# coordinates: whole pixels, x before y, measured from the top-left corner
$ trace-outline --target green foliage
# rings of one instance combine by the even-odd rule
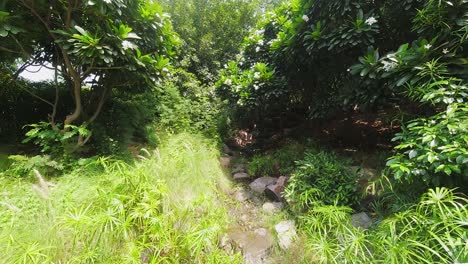
[[[0,203],[0,249],[5,263],[34,263],[57,262],[98,263],[140,263],[141,259],[152,263],[242,263],[239,255],[229,255],[218,248],[218,241],[228,222],[227,214],[215,190],[215,186],[222,186],[226,181],[217,159],[218,155],[214,143],[186,134],[180,134],[166,139],[159,149],[154,151],[142,150],[141,160],[131,165],[112,158],[102,157],[78,161],[77,168],[60,178],[56,178],[53,189],[42,177],[32,191],[30,181],[0,178],[0,183],[7,192]]]
[[[77,142],[76,137],[87,137],[91,135],[91,132],[84,126],[65,125],[61,131],[60,128],[60,124],[54,125],[50,123],[45,122],[41,122],[37,124],[31,124],[27,126],[33,128],[25,134],[26,138],[22,143],[26,143],[31,141],[35,144],[41,147],[41,152],[50,153],[54,155],[61,155],[73,150],[77,146],[78,142],[74,144],[71,142],[73,138]]]
[[[463,182],[467,182],[468,168],[468,151],[466,147],[468,143],[468,137],[466,133],[468,130],[468,108],[466,104],[453,104],[448,107],[446,112],[443,112],[429,118],[424,118],[413,121],[406,126],[402,133],[397,134],[394,139],[402,142],[396,148],[398,152],[395,156],[391,157],[387,164],[393,171],[396,179],[409,182],[422,179],[430,185],[435,185],[437,186],[442,184],[460,186],[464,186]]]
[[[422,198],[419,203],[382,221],[369,230],[358,229],[350,225],[350,209],[345,207],[319,205],[312,208],[300,219],[300,224],[308,236],[306,246],[314,255],[314,262],[319,263],[421,263],[463,263],[468,260],[467,247],[466,221],[462,220],[467,218],[466,199],[462,194],[456,194],[450,190],[444,188],[430,189]]]
[[[52,3],[44,2],[33,3],[29,1],[5,1],[0,6],[2,13],[2,21],[7,21],[8,28],[16,27],[22,29],[6,34],[1,33],[2,43],[0,50],[2,55],[1,70],[1,85],[9,86],[13,84],[16,89],[22,89],[49,107],[47,119],[52,126],[64,125],[63,131],[75,131],[67,126],[88,127],[101,113],[106,111],[106,102],[115,96],[125,99],[151,91],[167,77],[170,67],[170,59],[175,55],[175,51],[180,41],[172,29],[170,21],[156,1],[143,0],[118,1],[83,1],[72,4],[58,1]],[[48,87],[54,94],[50,97],[43,97],[27,83],[17,78],[30,65],[53,67],[58,75],[53,84]],[[62,136],[69,137],[70,135],[52,135],[41,134],[50,142],[59,142]],[[51,146],[43,142],[42,147],[47,149]],[[88,141],[82,140],[79,147]],[[59,17],[64,19],[52,19]]]
[[[467,115],[467,70],[466,55],[467,33],[468,27],[466,9],[468,5],[467,1],[435,1],[431,0],[425,2],[423,7],[415,16],[413,20],[413,28],[418,34],[418,38],[411,45],[407,43],[400,46],[397,51],[388,53],[380,58],[377,50],[370,50],[367,56],[359,58],[361,63],[350,68],[351,72],[372,79],[385,80],[389,87],[407,87],[404,91],[407,96],[413,100],[432,106],[433,110],[432,115],[413,120],[404,125],[403,130],[393,139],[400,144],[395,148],[396,154],[389,160],[388,165],[394,173],[396,179],[408,182],[423,181],[430,186],[466,186],[468,154],[466,148],[468,141],[466,134],[468,124]]]
[[[281,84],[281,81],[274,78],[274,69],[263,63],[257,63],[246,69],[239,68],[237,64],[233,62],[229,62],[226,66],[227,67],[220,72],[220,79],[216,84],[220,93],[230,97],[229,102],[251,109],[257,109],[262,107],[262,101],[258,100],[260,97],[267,101],[271,100],[274,98],[279,99],[282,95],[280,90],[275,89],[275,84]]]
[[[180,36],[184,43],[181,56],[180,66],[189,72],[195,74],[197,78],[206,84],[213,83],[217,72],[222,66],[225,63],[236,55],[244,37],[246,36],[250,27],[255,24],[259,12],[261,7],[260,4],[267,1],[256,0],[252,1],[234,0],[221,1],[213,0],[163,0],[160,1],[170,15],[175,30]]]
[[[253,156],[251,160],[248,164],[248,170],[250,174],[260,176],[272,176],[289,175],[294,169],[295,161],[302,159],[304,155],[304,146],[298,143],[293,142],[289,142],[284,146],[269,153],[261,154],[257,154]]]
[[[284,111],[299,113],[312,118],[323,117],[335,111],[359,106],[363,108],[374,106],[393,96],[391,90],[383,88],[382,84],[359,79],[347,73],[348,68],[355,62],[356,58],[371,46],[378,46],[387,51],[398,38],[411,38],[409,23],[422,1],[402,1],[388,0],[375,3],[365,0],[341,1],[323,1],[295,0],[285,2],[272,12],[266,12],[263,18],[244,41],[240,54],[236,60],[227,65],[231,72],[222,71],[217,84],[226,99],[248,97],[251,104],[263,106],[263,116],[278,116]],[[266,83],[255,93],[241,89],[237,80],[245,79],[244,71],[248,71],[259,63],[267,64],[273,75],[272,82]],[[246,104],[242,109],[249,110],[250,105]],[[234,62],[240,70],[235,71]],[[399,10],[407,10],[402,14]]]
[[[293,172],[285,192],[286,197],[294,207],[300,210],[318,204],[334,205],[333,204],[352,206],[356,204],[359,198],[357,191],[357,175],[347,167],[349,161],[338,157],[333,153],[325,151],[307,150],[304,159],[296,162],[296,168]]]
[[[214,94],[213,87],[204,85],[199,82],[194,75],[180,68],[173,71],[173,76],[165,84],[164,90],[160,90],[159,100],[156,104],[156,125],[161,129],[174,133],[186,131],[205,134],[211,137],[217,137],[220,126],[220,103],[218,98]]]
[[[55,173],[63,171],[65,167],[64,165],[52,159],[47,155],[40,155],[29,157],[21,155],[12,155],[7,158],[11,161],[9,167],[4,174],[7,176],[26,178],[30,177],[34,168],[41,171],[47,175],[55,174]]]
[[[10,164],[9,160],[8,159],[8,155],[5,153],[0,152],[0,172],[8,168]]]
[[[93,132],[90,143],[97,152],[104,155],[112,155],[125,154],[129,145],[137,143],[149,143],[150,139],[155,133],[153,123],[157,115],[155,105],[159,100],[158,89],[154,88],[146,91],[140,94],[131,94],[123,93],[117,94],[104,105],[108,110],[100,115],[89,127]]]

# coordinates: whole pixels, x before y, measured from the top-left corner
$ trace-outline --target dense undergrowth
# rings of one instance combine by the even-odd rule
[[[0,216],[0,250],[2,254],[1,263],[138,263],[142,260],[151,263],[240,263],[238,256],[230,256],[217,248],[218,238],[229,220],[217,188],[228,184],[220,167],[213,143],[197,136],[181,134],[169,137],[161,147],[153,151],[142,150],[140,161],[130,164],[111,158],[102,157],[83,160],[72,169],[59,178],[31,180],[31,177],[13,178],[7,173],[0,178],[3,189]]]
[[[365,231],[350,225],[350,214],[353,210],[347,207],[319,205],[310,208],[304,215],[300,216],[300,225],[307,237],[305,246],[313,253],[313,263],[435,263],[465,263],[468,259],[466,221],[468,214],[466,206],[467,200],[463,194],[457,194],[449,189],[438,189],[428,191],[422,198],[420,202],[407,209],[390,216],[380,221],[370,229]]]
[[[0,150],[0,263],[241,263],[241,256],[220,250],[218,243],[230,221],[221,191],[230,186],[219,165],[217,146],[224,138],[257,143],[279,138],[311,121],[325,124],[334,115],[361,114],[392,109],[389,124],[369,125],[377,138],[377,129],[402,128],[394,136],[394,148],[385,168],[369,176],[351,159],[316,143],[315,137],[299,143],[292,140],[266,152],[256,152],[248,161],[248,172],[253,176],[290,176],[284,195],[287,210],[271,219],[294,218],[298,224],[300,256],[292,252],[290,262],[315,263],[468,263],[468,215],[466,193],[468,187],[467,86],[468,2],[464,0],[372,0],[210,1],[161,1],[171,14],[165,14],[156,0],[80,1],[0,1],[0,139],[9,143]],[[53,81],[33,82],[20,77],[31,66],[50,68],[56,73]],[[351,214],[364,210],[373,217],[373,225],[367,230],[354,227],[350,222]],[[364,121],[348,119],[342,129],[346,135],[348,127]],[[300,137],[309,137],[308,131],[300,131]],[[375,155],[378,145],[373,146],[369,155]],[[333,129],[324,133],[333,139]],[[387,158],[373,157],[381,164]]]
[[[363,177],[352,166],[354,161],[335,154],[332,150],[310,145],[304,150],[303,145],[293,143],[269,153],[253,156],[250,167],[261,168],[258,164],[277,164],[282,161],[291,177],[284,193],[288,206],[289,216],[297,220],[300,236],[301,249],[291,249],[301,253],[288,260],[298,263],[465,263],[468,259],[467,207],[468,201],[465,194],[445,188],[427,189],[418,189],[413,184],[411,193],[407,187],[402,187],[394,180],[385,176],[387,170],[383,170],[381,175],[367,186],[359,186],[358,181]],[[352,214],[364,210],[373,216],[373,224],[367,229],[353,225],[351,219]],[[366,208],[358,203],[369,195],[373,196],[373,202]],[[294,161],[298,155],[303,157]],[[294,163],[292,168],[288,162]]]

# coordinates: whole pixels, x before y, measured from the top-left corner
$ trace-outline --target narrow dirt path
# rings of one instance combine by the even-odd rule
[[[228,155],[233,153],[225,153],[221,159],[221,163],[232,177],[235,186],[225,192],[227,197],[226,206],[228,209],[228,213],[232,220],[227,232],[222,238],[220,245],[222,248],[231,253],[240,252],[246,264],[256,264],[277,263],[278,255],[282,254],[281,250],[291,247],[296,237],[294,222],[285,220],[288,214],[283,213],[284,203],[271,201],[263,194],[265,188],[277,180],[269,177],[264,177],[256,180],[248,175],[246,169],[246,165],[239,162],[236,155],[232,156]],[[270,178],[265,180],[263,178]]]

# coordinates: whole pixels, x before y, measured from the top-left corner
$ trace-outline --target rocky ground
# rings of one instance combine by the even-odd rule
[[[236,187],[228,191],[227,195],[229,198],[228,206],[229,214],[234,220],[228,230],[228,231],[221,240],[220,246],[227,251],[232,253],[237,252],[241,252],[246,264],[252,264],[275,263],[278,258],[276,255],[281,254],[281,251],[288,250],[293,247],[298,237],[296,233],[295,225],[294,221],[286,219],[282,211],[284,208],[284,202],[281,193],[287,181],[287,177],[267,177],[253,178],[247,172],[245,164],[239,163],[236,155],[226,147],[225,153],[220,162],[232,176],[232,180],[236,183]]]
[[[290,215],[283,211],[286,204],[282,194],[288,180],[287,176],[275,177],[263,177],[255,178],[248,174],[246,166],[239,157],[238,153],[234,153],[225,145],[223,155],[220,159],[221,164],[231,176],[231,180],[235,182],[235,187],[225,191],[228,198],[226,203],[229,214],[233,220],[227,232],[221,239],[220,247],[231,253],[241,253],[246,264],[298,263],[302,263],[301,260],[312,259],[302,246],[302,237],[297,233],[295,223]],[[351,216],[351,222],[354,226],[366,229],[370,227],[372,220],[366,213],[358,213]]]

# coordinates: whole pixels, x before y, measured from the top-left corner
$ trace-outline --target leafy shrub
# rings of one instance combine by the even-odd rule
[[[248,164],[248,170],[250,174],[260,176],[272,176],[289,175],[293,171],[294,167],[295,161],[302,159],[304,154],[304,146],[298,143],[291,142],[291,143],[288,142],[285,146],[266,154],[256,154]]]
[[[156,105],[157,115],[157,119],[156,123],[158,127],[173,133],[188,131],[205,134],[211,137],[216,137],[218,132],[219,124],[220,103],[214,94],[213,87],[201,85],[199,81],[192,75],[178,68],[175,73],[183,78],[179,80],[174,78],[165,84],[165,88],[161,93],[160,97]]]
[[[451,186],[464,186],[463,182],[467,182],[468,178],[468,150],[466,147],[468,143],[468,138],[466,134],[468,130],[468,106],[465,104],[453,104],[448,107],[446,112],[443,112],[429,118],[423,118],[410,122],[404,129],[402,133],[397,134],[394,139],[402,142],[395,148],[399,151],[395,156],[391,157],[387,164],[393,170],[396,179],[409,182],[421,179],[428,184],[437,186],[444,184]]]
[[[49,153],[55,156],[58,156],[69,153],[75,150],[80,143],[80,138],[91,136],[91,132],[84,126],[66,125],[61,129],[61,124],[52,125],[51,123],[42,121],[37,124],[36,123],[27,126],[33,128],[26,133],[26,139],[23,140],[23,143],[32,142],[42,148],[40,152]]]
[[[424,2],[420,11],[413,18],[413,28],[418,38],[410,44],[403,44],[395,51],[389,52],[381,57],[378,50],[371,49],[367,55],[359,59],[361,63],[349,68],[352,73],[368,77],[369,80],[384,81],[391,88],[406,87],[402,90],[410,99],[432,107],[432,112],[422,117],[403,125],[403,131],[394,138],[399,144],[395,149],[395,155],[389,159],[388,165],[393,172],[396,179],[406,182],[422,181],[429,186],[466,186],[467,176],[468,153],[466,147],[468,140],[466,133],[468,124],[467,91],[466,34],[468,27],[466,20],[466,10],[468,6],[467,1],[444,1],[430,0]]]
[[[466,208],[467,199],[462,195],[445,188],[430,189],[422,198],[420,202],[403,211],[385,219],[369,230],[358,229],[350,225],[350,208],[334,206],[327,206],[319,205],[310,209],[305,215],[300,218],[300,223],[308,238],[305,246],[314,252],[314,263],[389,263],[393,264],[402,263],[464,263],[468,261],[467,238],[466,229],[467,225],[465,220],[468,215]]]
[[[410,22],[423,0],[411,0],[405,1],[387,0],[376,3],[365,0],[342,1],[336,0],[330,1],[294,0],[282,2],[273,12],[267,12],[244,41],[241,51],[236,59],[227,64],[226,70],[221,71],[217,85],[223,97],[238,105],[244,111],[251,111],[253,106],[259,108],[258,114],[268,117],[275,116],[283,112],[293,112],[309,118],[320,118],[343,109],[347,110],[356,107],[375,107],[389,99],[396,97],[391,89],[387,89],[383,82],[378,83],[361,79],[348,73],[348,68],[353,65],[357,58],[372,46],[377,46],[386,51],[392,48],[397,39],[413,39]],[[258,65],[265,66],[269,75],[265,78],[251,79]]]
[[[8,159],[8,155],[5,154],[0,152],[0,172],[8,168],[10,164],[10,163]]]
[[[293,172],[292,176],[285,191],[287,199],[296,207],[300,209],[310,206],[316,203],[324,203],[328,205],[336,204],[341,205],[354,205],[358,200],[359,196],[357,192],[357,175],[345,166],[350,162],[348,160],[340,159],[335,154],[324,151],[307,150],[304,159],[296,162],[296,168]]]
[[[155,88],[151,90],[136,94],[121,93],[115,94],[113,98],[107,102],[106,107],[107,111],[101,113],[94,123],[90,124],[90,128],[93,132],[91,139],[91,143],[94,149],[99,153],[103,155],[114,155],[125,153],[129,145],[135,142],[142,142],[147,143],[152,133],[156,133],[151,128],[156,115],[155,105],[158,101],[158,94]]]
[[[39,155],[31,157],[20,155],[12,155],[7,158],[11,161],[10,167],[5,171],[5,175],[16,177],[26,178],[29,176],[33,169],[36,169],[47,175],[54,173],[63,171],[65,167],[64,165],[56,161],[51,159],[50,155]]]

